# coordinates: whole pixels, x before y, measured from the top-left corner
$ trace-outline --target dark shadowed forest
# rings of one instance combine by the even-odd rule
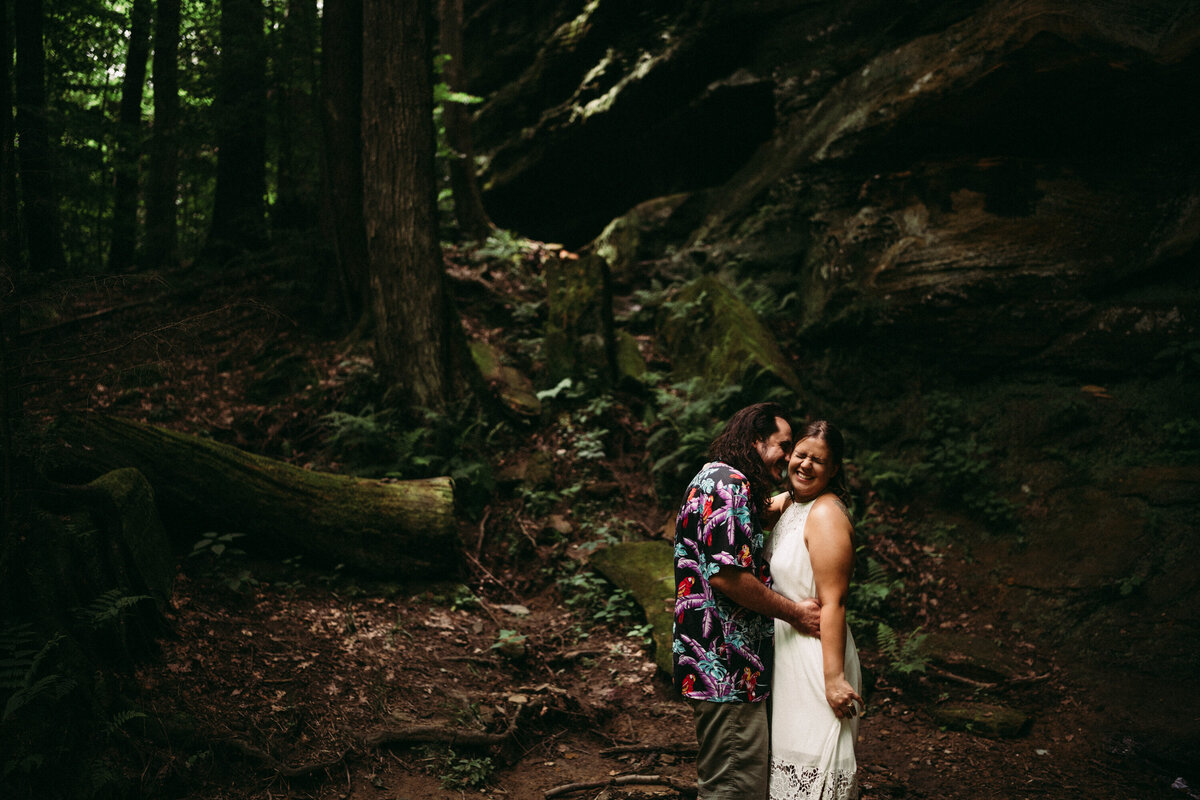
[[[8,799],[695,798],[697,745],[690,710],[671,686],[672,534],[683,491],[730,414],[753,401],[778,401],[800,422],[826,417],[844,430],[856,548],[847,615],[863,661],[866,707],[856,746],[863,799],[1200,799],[1200,335],[1200,7],[1187,0],[850,0],[843,2],[676,0],[0,0],[0,795]]]

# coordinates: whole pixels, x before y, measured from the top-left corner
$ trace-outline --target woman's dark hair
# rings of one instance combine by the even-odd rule
[[[794,440],[797,445],[805,439],[815,438],[823,440],[829,449],[832,462],[828,467],[836,468],[836,472],[829,481],[828,488],[836,494],[848,508],[851,504],[851,497],[843,466],[844,446],[844,439],[839,429],[827,420],[815,420],[807,425],[801,433],[795,436]]]
[[[775,482],[755,447],[757,442],[766,440],[778,431],[778,419],[782,419],[790,425],[786,411],[778,403],[766,402],[752,405],[738,411],[731,417],[721,434],[711,443],[708,454],[709,460],[723,462],[743,473],[750,483],[752,511],[756,518],[766,509]]]

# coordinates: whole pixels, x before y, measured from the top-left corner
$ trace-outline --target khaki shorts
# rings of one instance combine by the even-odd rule
[[[731,702],[724,703],[692,700],[696,732],[699,749],[697,758],[698,800],[759,800],[767,797],[769,781],[769,726],[766,702],[743,703]]]

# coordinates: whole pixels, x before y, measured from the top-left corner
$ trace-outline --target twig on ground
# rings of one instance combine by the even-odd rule
[[[686,755],[695,756],[698,751],[697,745],[684,743],[664,743],[662,744],[640,744],[618,745],[601,750],[601,756],[638,753],[664,753],[676,755]]]
[[[667,776],[657,775],[626,775],[598,781],[573,783],[552,788],[544,792],[544,797],[548,799],[593,789],[600,789],[616,786],[639,785],[665,785],[687,797],[695,797],[697,793],[697,784]]]

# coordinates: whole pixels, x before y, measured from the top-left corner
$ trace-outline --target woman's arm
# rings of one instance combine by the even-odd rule
[[[853,716],[857,713],[854,703],[863,703],[862,699],[845,678],[844,665],[846,642],[845,603],[853,561],[853,529],[844,507],[832,493],[819,497],[810,512],[805,531],[805,538],[813,569],[818,601],[821,605],[821,640],[827,701],[838,718]]]

